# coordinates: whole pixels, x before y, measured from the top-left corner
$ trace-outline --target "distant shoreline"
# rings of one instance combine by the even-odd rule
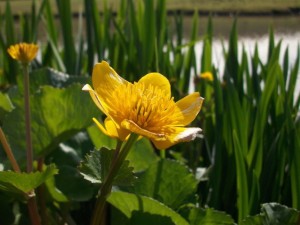
[[[291,17],[293,16],[300,17],[300,7],[295,7],[297,8],[291,8],[284,10],[270,10],[262,11],[264,10],[259,11],[231,10],[233,11],[223,10],[217,10],[211,11],[207,10],[203,10],[181,9],[173,9],[167,10],[167,15],[169,16],[178,15],[189,16],[193,16],[195,13],[196,10],[198,14],[200,16],[225,17],[236,17],[234,16],[241,17],[275,17],[280,16],[285,17]],[[77,18],[80,16],[80,12],[73,12],[72,15],[73,18]],[[14,19],[16,20],[20,19],[20,14],[14,14]],[[54,15],[55,18],[58,18],[60,14],[56,13]],[[113,15],[117,15],[117,11],[114,11]],[[102,14],[101,10],[99,13]],[[83,15],[84,17],[84,13],[83,11]]]

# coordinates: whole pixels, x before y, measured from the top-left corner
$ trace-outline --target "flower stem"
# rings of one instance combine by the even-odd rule
[[[32,172],[33,168],[33,154],[32,145],[31,132],[31,128],[30,101],[29,81],[29,65],[25,63],[23,64],[24,80],[24,99],[25,115],[25,119],[26,139],[26,143],[27,163],[27,171],[28,173]]]
[[[132,146],[139,136],[135,134],[131,134],[128,140],[122,149],[116,149],[116,151],[120,151],[119,153],[114,159],[111,164],[109,172],[100,189],[98,198],[97,199],[96,204],[91,223],[91,225],[105,225],[105,216],[106,200],[108,196],[111,192],[113,181]],[[119,148],[122,146],[118,144]]]
[[[25,117],[25,121],[26,141],[26,145],[27,167],[27,172],[30,173],[33,171],[33,152],[32,148],[31,129],[31,125],[30,104],[30,100],[29,79],[29,64],[27,63],[23,63],[22,66],[23,66],[24,84],[24,99]],[[33,189],[29,195],[30,197],[28,200],[27,205],[29,212],[30,217],[32,225],[40,225],[41,223],[40,217],[38,211],[35,192]]]
[[[35,195],[33,190],[32,193],[33,196],[28,199],[27,206],[29,212],[31,223],[33,225],[41,225],[40,217],[38,213],[38,209],[37,207]]]
[[[3,131],[1,127],[0,128],[0,139],[7,156],[15,172],[20,172],[20,169],[18,164],[10,147]]]

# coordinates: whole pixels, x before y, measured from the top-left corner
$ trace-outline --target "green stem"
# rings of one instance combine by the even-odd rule
[[[106,204],[106,200],[108,196],[111,192],[113,181],[132,146],[137,139],[138,135],[132,133],[122,149],[116,149],[116,151],[119,151],[118,155],[115,157],[111,164],[110,169],[108,175],[102,185],[100,189],[98,198],[96,202],[96,204],[91,223],[91,225],[105,225],[105,213],[104,215]],[[118,146],[121,147],[120,143]]]
[[[30,100],[29,81],[29,65],[27,64],[23,64],[24,80],[24,99],[25,115],[25,119],[26,139],[26,144],[27,164],[27,171],[28,173],[32,172],[33,168],[33,152],[32,148],[31,129],[31,125],[30,106]]]
[[[160,155],[161,159],[165,159],[166,158],[166,154],[165,150],[158,150],[160,151]]]
[[[28,63],[24,63],[25,64],[22,64],[23,68],[24,78],[24,98],[25,118],[26,140],[26,145],[27,167],[27,172],[30,173],[33,171],[33,152],[32,148],[31,129],[31,125],[30,104],[30,100],[29,79],[29,65]],[[41,225],[41,220],[39,215],[38,210],[36,199],[35,192],[33,189],[29,195],[30,197],[28,200],[27,205],[32,225]]]
[[[8,158],[11,163],[13,168],[15,172],[20,172],[20,169],[18,164],[10,147],[3,131],[1,127],[0,128],[0,140],[2,144]]]
[[[35,195],[33,190],[31,194],[32,196],[33,194],[33,196],[29,198],[27,202],[27,206],[29,213],[31,221],[31,224],[34,225],[41,225],[40,217],[38,213],[38,209],[37,207]]]

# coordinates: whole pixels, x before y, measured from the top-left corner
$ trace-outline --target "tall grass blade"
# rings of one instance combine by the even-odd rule
[[[272,27],[271,27],[269,31],[269,40],[268,55],[268,60],[269,62],[273,54],[273,50],[275,47],[275,42],[274,31]]]
[[[223,94],[222,90],[221,83],[218,78],[216,71],[214,69],[213,74],[214,77],[213,84],[215,92],[215,110],[214,112],[215,116],[214,137],[215,137],[214,141],[215,145],[212,153],[215,157],[213,158],[211,163],[213,167],[212,168],[212,173],[210,183],[211,183],[211,187],[213,191],[213,195],[211,196],[210,205],[220,208],[220,200],[222,185],[222,169],[224,162],[222,156],[227,154],[224,152],[223,141],[223,136],[224,132],[225,132],[223,128],[224,112]]]
[[[289,108],[291,108],[293,106],[294,102],[294,98],[296,85],[297,83],[297,79],[299,79],[299,75],[300,59],[300,46],[298,46],[297,57],[295,61],[295,64],[291,70],[288,82],[287,89],[287,99],[286,99],[288,103]],[[298,94],[299,96],[299,93]]]
[[[292,146],[294,150],[291,159],[292,157],[291,170],[291,182],[292,202],[292,206],[295,208],[299,209],[300,207],[300,192],[299,194],[300,186],[300,150],[299,152],[300,146],[300,122],[299,118],[298,118],[296,123],[292,134],[293,146]]]
[[[62,33],[63,42],[64,50],[64,62],[66,67],[67,73],[71,74],[75,74],[76,62],[76,54],[73,36],[72,24],[71,5],[70,0],[66,0],[62,1],[60,0],[56,0],[58,11],[60,16],[60,20]]]
[[[189,88],[190,80],[193,75],[192,72],[193,67],[194,69],[194,75],[197,75],[197,71],[195,70],[196,66],[195,53],[195,48],[194,46],[196,43],[198,32],[198,12],[196,11],[195,10],[193,18],[193,22],[192,31],[189,44],[188,45],[188,50],[184,61],[183,74],[182,79],[181,77],[180,89],[182,92],[183,93],[188,93]]]
[[[143,23],[140,28],[141,34],[142,32],[143,42],[142,40],[143,48],[143,61],[146,62],[141,65],[143,65],[142,72],[146,73],[148,69],[152,66],[155,47],[155,43],[154,41],[156,36],[155,25],[155,19],[154,14],[155,16],[154,9],[154,1],[152,0],[144,0],[144,14]]]
[[[249,151],[247,157],[247,161],[250,168],[255,170],[256,175],[259,179],[261,173],[263,157],[263,145],[264,131],[267,121],[268,109],[270,105],[270,100],[273,92],[276,86],[278,73],[282,72],[278,63],[273,63],[275,64],[271,65],[267,72],[265,86],[260,99],[259,99],[257,111],[255,117],[253,132]]]
[[[3,50],[6,52],[7,49],[10,45],[15,44],[16,41],[14,31],[14,27],[13,14],[12,16],[10,1],[6,0],[5,15],[5,31],[6,37],[4,37],[5,41],[5,43],[3,46]],[[18,69],[16,68],[19,68],[15,65],[17,64],[13,59],[8,56],[8,54],[4,54],[4,58],[5,72],[6,77],[9,83],[15,84],[16,82],[16,77]]]
[[[238,70],[239,66],[238,61],[238,47],[237,42],[238,44],[237,25],[237,19],[235,19],[233,23],[231,33],[230,32],[229,47],[227,57],[226,56],[225,69],[224,76],[226,80],[226,82],[230,82],[230,78],[232,78],[234,83],[237,85],[239,84],[238,79]]]
[[[213,71],[212,70],[212,40],[213,32],[212,25],[212,21],[211,17],[209,17],[208,22],[206,34],[205,34],[203,42],[203,48],[201,60],[201,72]]]
[[[239,141],[239,138],[237,134],[236,130],[233,130],[233,136],[234,150],[235,160],[237,172],[237,186],[238,198],[237,202],[238,212],[238,222],[241,223],[241,221],[249,215],[249,209],[248,190],[248,184],[247,179],[248,175],[246,171],[247,167],[246,161],[244,157],[243,156],[243,152],[241,144]]]

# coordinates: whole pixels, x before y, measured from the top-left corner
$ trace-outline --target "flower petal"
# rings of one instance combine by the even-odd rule
[[[85,91],[89,91],[90,95],[92,99],[96,105],[103,113],[107,115],[106,111],[102,104],[101,103],[98,95],[92,88],[89,84],[87,84],[81,89]]]
[[[138,83],[142,83],[145,85],[145,89],[149,88],[150,84],[151,85],[165,91],[165,95],[168,97],[171,97],[171,89],[169,81],[166,77],[159,73],[148,73],[139,80]]]
[[[93,118],[93,120],[101,131],[105,134],[105,135],[110,136],[109,134],[103,125],[95,118]]]
[[[187,96],[176,102],[176,104],[180,109],[183,117],[179,122],[179,124],[181,124],[184,126],[190,124],[195,118],[199,112],[202,106],[203,100],[204,100],[200,95],[198,91]]]
[[[131,131],[132,132],[148,138],[150,139],[161,140],[166,140],[165,136],[164,134],[154,133],[150,131],[143,129],[137,125],[137,124],[130,120],[123,120],[121,124],[122,127]]]
[[[195,139],[196,135],[201,131],[201,128],[194,127],[188,128],[181,127],[177,127],[176,129],[175,127],[171,134],[167,136],[167,140],[161,140],[163,141],[151,139],[153,140],[151,140],[156,147],[156,148],[161,150],[166,149],[178,143],[183,142],[187,142]]]
[[[128,82],[117,74],[114,69],[110,67],[108,63],[105,61],[100,62],[102,63],[98,63],[94,66],[92,75],[92,79],[93,87],[94,89],[101,98],[101,99],[108,95],[114,90],[121,85],[128,83]]]
[[[95,118],[93,118],[93,120],[101,131],[106,135],[111,137],[113,138],[117,138],[123,141],[126,140],[127,136],[131,133],[128,130],[118,127],[113,120],[108,117],[107,117],[104,122],[105,127]]]

